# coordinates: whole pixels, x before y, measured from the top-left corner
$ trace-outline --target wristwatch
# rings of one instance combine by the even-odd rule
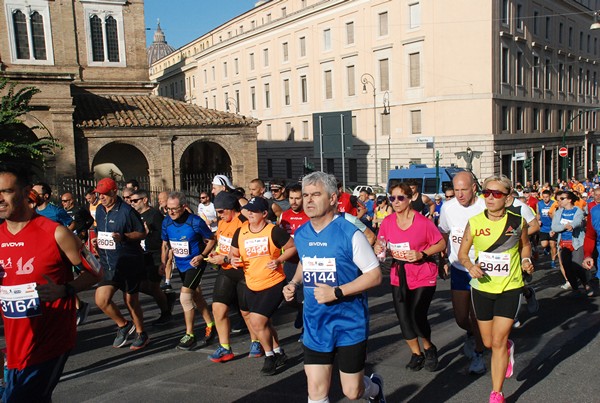
[[[224,262],[225,264],[229,264],[230,261],[229,260],[228,256],[225,256],[224,258]]]
[[[422,259],[420,260],[425,260],[428,256],[429,258],[429,255],[423,251],[421,251],[422,255]]]
[[[334,293],[337,300],[342,299],[344,296],[343,292],[340,287],[335,287],[334,289]]]

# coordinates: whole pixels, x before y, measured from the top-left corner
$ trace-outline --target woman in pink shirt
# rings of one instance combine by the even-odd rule
[[[430,256],[444,250],[446,245],[438,229],[429,219],[414,211],[410,206],[412,191],[406,183],[400,183],[390,189],[390,198],[394,212],[383,220],[378,235],[379,241],[375,246],[375,252],[379,254],[385,249],[393,258],[390,275],[394,305],[403,335],[412,353],[411,359],[406,368],[417,372],[424,367],[429,371],[435,371],[438,363],[437,348],[431,342],[431,329],[427,317],[429,307],[435,291],[438,270],[435,262]],[[424,352],[420,350],[422,342]]]

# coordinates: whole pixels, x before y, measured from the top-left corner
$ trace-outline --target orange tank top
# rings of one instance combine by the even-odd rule
[[[243,264],[246,282],[249,289],[253,291],[261,291],[269,288],[285,280],[282,264],[274,270],[267,268],[267,264],[281,255],[281,249],[277,248],[273,242],[271,235],[274,225],[269,223],[258,233],[254,233],[250,231],[248,221],[241,226],[238,238],[238,245]]]

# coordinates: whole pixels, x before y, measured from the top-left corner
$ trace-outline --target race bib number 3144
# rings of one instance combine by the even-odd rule
[[[335,258],[305,258],[302,259],[303,277],[303,282],[305,287],[315,287],[315,283],[325,284],[334,287],[339,285],[338,283]]]

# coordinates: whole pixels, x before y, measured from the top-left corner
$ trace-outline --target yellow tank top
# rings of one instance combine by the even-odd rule
[[[524,221],[522,217],[511,212],[507,211],[504,217],[498,221],[491,221],[486,217],[487,210],[469,219],[470,231],[472,237],[476,260],[480,265],[485,274],[482,278],[471,280],[470,285],[480,291],[495,294],[499,294],[506,291],[523,287],[522,272],[519,245]]]

